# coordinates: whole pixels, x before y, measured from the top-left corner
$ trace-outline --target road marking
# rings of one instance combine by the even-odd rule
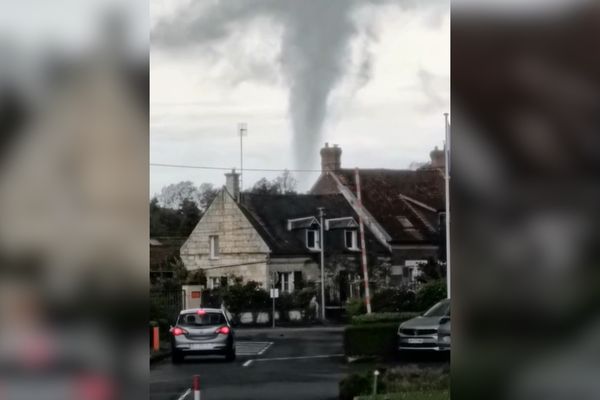
[[[241,356],[248,355],[262,355],[274,342],[260,342],[240,341],[236,342],[236,354]]]
[[[184,400],[191,392],[191,388],[189,388],[181,395],[180,396],[177,400]]]
[[[258,355],[262,355],[273,343],[274,342],[269,342],[267,346],[266,346],[260,351],[259,351]]]
[[[247,367],[254,361],[252,360],[248,360],[241,366],[246,367]]]
[[[319,355],[309,356],[289,357],[267,358],[255,359],[251,359],[246,361],[242,366],[247,367],[251,365],[254,361],[258,362],[267,361],[279,361],[296,360],[309,359],[328,358],[341,357],[345,354],[331,354],[329,355]]]
[[[251,361],[254,361],[258,362],[267,361],[278,361],[295,360],[306,359],[327,358],[341,357],[345,355],[343,354],[331,354],[327,355],[319,355],[309,356],[289,357],[267,358],[255,359]]]

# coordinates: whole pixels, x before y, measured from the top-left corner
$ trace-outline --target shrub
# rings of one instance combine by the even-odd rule
[[[384,313],[376,313],[360,315],[352,317],[351,322],[352,325],[372,324],[376,323],[389,322],[394,322],[398,324],[401,322],[406,321],[421,314],[417,312],[406,312],[398,313],[386,312]]]
[[[374,294],[371,302],[374,312],[393,312],[414,311],[416,310],[415,293],[404,288],[388,288],[377,291]]]
[[[347,301],[346,306],[346,313],[349,318],[351,318],[354,316],[366,313],[366,307],[364,299],[360,298],[352,298]]]
[[[378,393],[389,393],[389,395],[382,395],[375,397],[364,396],[364,399],[389,399],[409,400],[418,399],[448,399],[448,391],[450,384],[450,380],[448,371],[442,369],[422,368],[415,366],[407,366],[390,369],[380,369],[380,375],[378,381]],[[373,372],[370,371],[359,374],[355,373],[344,378],[339,385],[339,399],[352,399],[356,396],[364,395],[368,395],[372,393]]]
[[[372,378],[364,374],[352,374],[340,380],[339,387],[339,400],[353,400],[355,396],[367,394],[371,393],[372,389]]]
[[[398,323],[394,322],[388,322],[386,323],[378,323],[359,325],[351,325],[347,327],[344,332],[344,348],[346,356],[376,356],[389,357],[396,354],[397,342],[397,335]]]
[[[425,311],[436,303],[446,298],[447,296],[447,289],[445,280],[438,280],[436,281],[432,281],[425,284],[419,289],[416,295],[416,303],[419,309]]]
[[[387,370],[383,378],[389,391],[394,393],[397,392],[419,391],[428,390],[447,390],[450,385],[450,379],[448,371],[443,369],[421,368],[414,366],[399,367]]]

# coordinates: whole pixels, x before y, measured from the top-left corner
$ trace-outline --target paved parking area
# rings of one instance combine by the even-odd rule
[[[343,377],[346,366],[343,362],[342,351],[342,329],[314,328],[310,329],[288,329],[241,331],[237,333],[237,349],[238,357],[235,362],[226,362],[222,357],[187,357],[182,364],[174,365],[167,359],[151,366],[150,389],[150,399],[163,400],[190,399],[185,394],[191,385],[193,375],[200,375],[203,400],[251,399],[299,399],[337,399],[339,380]]]

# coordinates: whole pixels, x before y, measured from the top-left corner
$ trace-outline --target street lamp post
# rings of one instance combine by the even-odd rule
[[[324,240],[324,207],[319,207],[320,231],[319,237],[321,254],[320,255],[321,280],[321,316],[324,322],[326,318],[325,313],[325,285],[324,262],[324,249],[325,245]]]

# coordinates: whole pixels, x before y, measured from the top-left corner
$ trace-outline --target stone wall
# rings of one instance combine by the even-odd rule
[[[270,250],[266,244],[239,208],[235,201],[225,190],[222,190],[213,202],[180,250],[182,261],[188,270],[204,269],[207,277],[236,276],[242,277],[246,281],[257,281],[267,285],[267,261]],[[216,234],[219,238],[219,257],[214,259],[210,259],[209,238],[209,237]]]

